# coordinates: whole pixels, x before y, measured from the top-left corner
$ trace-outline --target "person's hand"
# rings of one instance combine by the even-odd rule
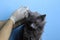
[[[27,19],[28,15],[28,10],[30,10],[26,7],[20,7],[20,8],[16,10],[10,18],[14,23],[26,17]]]

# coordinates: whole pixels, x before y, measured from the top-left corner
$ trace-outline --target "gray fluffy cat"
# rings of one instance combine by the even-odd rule
[[[45,22],[45,16],[47,15],[39,15],[36,11],[35,13],[33,12],[34,13],[30,12],[28,19],[25,20],[24,25],[25,26],[23,32],[23,40],[37,40],[41,39],[41,37],[43,30]]]

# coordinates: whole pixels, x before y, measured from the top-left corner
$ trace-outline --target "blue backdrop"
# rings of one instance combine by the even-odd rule
[[[26,6],[30,8],[30,10],[35,11],[37,11],[42,14],[46,14],[47,16],[46,17],[46,21],[47,21],[45,26],[43,35],[42,36],[42,40],[60,40],[60,30],[59,32],[60,28],[60,24],[59,26],[60,22],[60,0],[0,0],[0,20],[4,20],[8,19],[13,12],[14,11],[21,6]]]

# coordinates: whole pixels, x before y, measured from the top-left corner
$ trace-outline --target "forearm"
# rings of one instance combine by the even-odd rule
[[[8,20],[1,30],[0,31],[0,40],[9,40],[10,35],[13,27],[13,23],[14,24],[12,20]]]
[[[18,21],[14,24],[13,28],[15,28],[23,24],[24,20],[23,22],[24,19]],[[5,24],[8,20],[4,20],[6,21],[0,21],[0,29],[2,29]]]
[[[3,27],[3,25],[8,21],[0,21],[0,31]]]

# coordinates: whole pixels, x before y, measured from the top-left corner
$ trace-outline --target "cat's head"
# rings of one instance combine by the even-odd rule
[[[41,15],[36,12],[36,13],[33,14],[32,12],[28,18],[27,20],[26,18],[27,25],[28,25],[34,29],[40,28],[41,30],[43,28],[45,23],[45,19],[46,15],[44,14],[45,15]]]

